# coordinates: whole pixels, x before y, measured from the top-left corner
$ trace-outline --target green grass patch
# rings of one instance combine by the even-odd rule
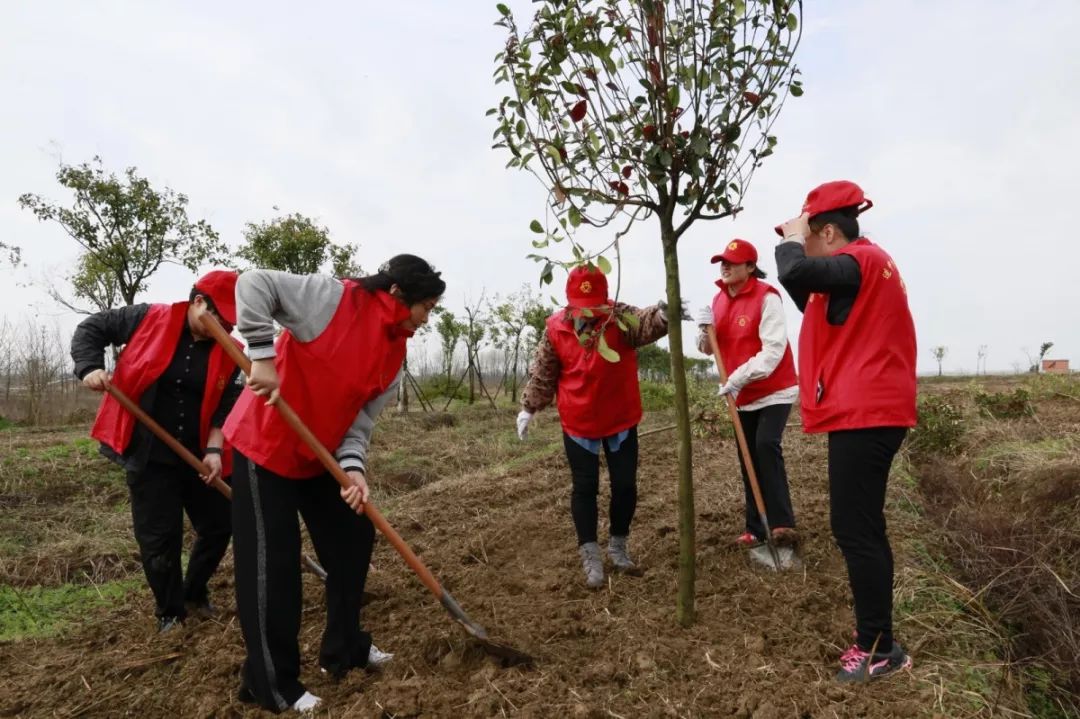
[[[126,595],[140,586],[141,580],[134,578],[88,586],[84,585],[67,584],[56,587],[35,586],[26,588],[0,587],[0,641],[7,641],[54,636],[66,627],[78,621],[88,610],[116,603],[124,599]]]

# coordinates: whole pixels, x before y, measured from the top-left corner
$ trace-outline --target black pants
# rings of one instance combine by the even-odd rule
[[[571,512],[577,535],[579,545],[597,541],[599,474],[599,457],[579,445],[564,432],[564,445],[572,476]],[[607,462],[611,487],[609,518],[611,536],[628,536],[637,501],[636,478],[638,459],[638,447],[637,426],[629,429],[629,433],[616,452],[611,452],[605,442],[601,442]]]
[[[782,438],[791,408],[791,404],[778,404],[751,411],[739,411],[738,413],[763,499],[770,528],[785,527],[796,527],[782,449]],[[765,528],[760,518],[750,485],[744,461],[740,450],[739,458],[744,486],[746,529],[759,539],[766,539]]]
[[[892,647],[893,558],[887,536],[884,509],[887,481],[892,461],[907,432],[906,428],[883,427],[829,433],[828,452],[831,523],[833,535],[846,561],[849,581],[854,599],[858,646],[868,652],[877,641],[877,652],[888,652]]]
[[[227,549],[231,534],[229,501],[215,489],[204,484],[195,471],[185,465],[171,465],[151,463],[141,472],[128,472],[127,479],[129,487],[134,530],[145,575],[156,600],[156,616],[161,617],[186,617],[185,602],[202,603],[208,599],[208,583]],[[182,574],[181,557],[183,542],[183,515],[185,510],[196,533],[196,539],[189,559],[186,581]]]
[[[372,637],[360,628],[360,605],[376,534],[368,517],[354,513],[340,497],[339,486],[330,474],[302,480],[287,479],[256,465],[237,451],[233,499],[234,547],[237,605],[247,655],[243,670],[243,686],[265,709],[283,711],[303,695],[305,689],[299,680],[300,666],[299,635],[302,604],[301,569],[301,542],[298,511],[307,527],[318,559],[327,572],[325,593],[327,617],[319,658],[320,666],[335,675],[366,664]]]

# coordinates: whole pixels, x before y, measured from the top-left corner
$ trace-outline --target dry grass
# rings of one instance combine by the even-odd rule
[[[1035,415],[1026,418],[1002,420],[970,414],[960,453],[953,459],[923,457],[918,472],[929,516],[941,527],[943,546],[951,565],[949,574],[961,580],[971,596],[966,602],[991,621],[1008,651],[1006,658],[1010,671],[1020,678],[1028,695],[1028,707],[1038,716],[1063,717],[1080,715],[1080,464],[1080,413],[1067,395],[1076,393],[1078,384],[1040,378],[1027,385],[1035,402]]]

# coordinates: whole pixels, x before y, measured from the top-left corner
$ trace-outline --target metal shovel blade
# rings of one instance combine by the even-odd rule
[[[486,652],[503,660],[504,666],[517,666],[532,667],[535,663],[534,657],[511,646],[491,640],[483,627],[472,620],[449,593],[444,590],[441,597],[441,603],[447,611],[464,629],[471,636],[481,645]]]
[[[767,545],[763,544],[749,549],[748,553],[752,561],[772,571],[789,570],[801,568],[802,563],[793,547],[787,546],[776,546],[776,557],[779,561],[779,569],[772,553]]]

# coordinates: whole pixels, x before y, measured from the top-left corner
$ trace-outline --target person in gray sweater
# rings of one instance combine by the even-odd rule
[[[236,288],[237,328],[247,342],[253,365],[247,385],[224,426],[224,435],[236,450],[233,504],[234,547],[237,607],[248,656],[243,667],[240,699],[274,711],[312,711],[322,700],[308,692],[300,681],[299,633],[301,617],[300,537],[298,515],[303,518],[320,562],[326,570],[326,624],[318,659],[323,671],[340,678],[354,667],[374,667],[388,662],[392,655],[378,650],[360,624],[360,605],[375,537],[374,527],[363,511],[369,495],[366,477],[368,448],[377,416],[397,391],[408,338],[425,322],[445,290],[445,281],[423,258],[398,254],[371,276],[341,280],[319,275],[300,276],[260,269],[242,274]],[[332,451],[353,485],[343,490],[271,405],[280,397],[288,402],[320,442]],[[275,342],[275,322],[286,329]]]

